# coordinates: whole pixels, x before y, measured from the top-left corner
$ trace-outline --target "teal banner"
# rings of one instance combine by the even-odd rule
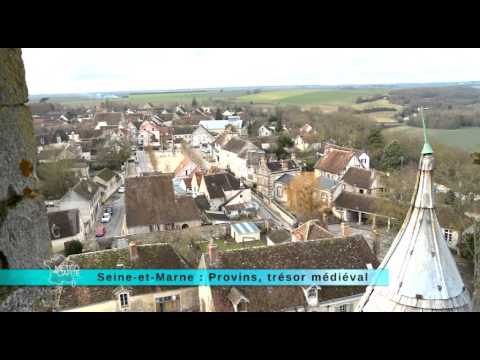
[[[200,286],[204,285],[211,286],[310,286],[314,285],[323,286],[363,286],[367,285],[382,286],[387,286],[389,278],[388,270],[378,270],[326,269],[319,270],[305,269],[284,270],[274,269],[210,269],[206,270],[196,269],[89,269],[66,268],[68,269],[42,270],[28,270],[24,269],[6,270],[0,270],[0,286]]]

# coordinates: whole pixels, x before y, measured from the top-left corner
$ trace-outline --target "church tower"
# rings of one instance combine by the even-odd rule
[[[356,312],[440,312],[471,311],[471,302],[469,293],[464,284],[454,259],[445,240],[437,218],[434,200],[432,174],[435,164],[432,148],[428,140],[423,111],[421,111],[424,130],[424,144],[419,164],[415,188],[410,207],[404,222],[391,247],[378,269],[385,269],[389,271],[389,286],[369,286],[357,306]]]

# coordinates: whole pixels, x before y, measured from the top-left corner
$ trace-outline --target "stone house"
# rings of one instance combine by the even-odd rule
[[[331,144],[325,144],[324,156],[315,164],[315,176],[323,176],[331,178],[335,180],[340,180],[350,167],[354,167],[368,169],[370,168],[370,160],[368,155],[364,151],[341,147]]]
[[[97,173],[93,179],[97,184],[101,186],[102,192],[102,202],[105,202],[109,197],[113,195],[121,184],[122,180],[120,175],[108,168],[104,168]]]
[[[203,255],[198,268],[257,269],[366,269],[378,267],[379,262],[362,236],[355,236],[286,243],[270,246],[255,247],[222,252],[217,250],[215,245],[209,245],[208,254]],[[311,286],[246,286],[216,287],[200,286],[199,291],[200,312],[352,312],[365,291],[366,286],[327,286],[323,287]]]
[[[326,207],[331,207],[334,199],[342,190],[340,186],[340,182],[324,176],[320,176],[316,178],[315,197],[315,201],[319,203],[323,203]]]
[[[98,184],[91,180],[82,180],[71,189],[59,200],[55,202],[53,208],[48,208],[49,212],[63,210],[78,209],[80,213],[80,218],[85,234],[91,233],[94,229],[96,218],[101,209],[101,189]]]
[[[58,311],[67,312],[190,312],[199,310],[198,301],[198,287],[154,286],[97,286],[75,287],[69,286],[63,288],[58,303]],[[69,256],[66,262],[78,265],[80,269],[187,269],[192,267],[173,249],[171,245],[162,243],[145,245],[137,245],[131,241],[127,248],[121,248],[105,250]]]
[[[159,175],[155,176],[147,176],[126,178],[125,187],[125,217],[123,234],[136,234],[160,231],[182,229],[201,226],[202,220],[200,212],[193,198],[186,196],[176,196],[171,175]]]
[[[288,203],[288,189],[290,185],[290,183],[294,180],[295,176],[291,174],[287,173],[281,176],[274,181],[274,185],[273,197],[277,202],[284,203],[284,204]]]
[[[257,183],[256,187],[257,191],[267,198],[272,199],[274,198],[274,187],[275,181],[284,175],[289,174],[293,176],[298,175],[302,170],[294,160],[286,160],[268,161],[266,156],[264,156],[256,172],[256,177]]]
[[[50,238],[52,242],[52,248],[54,252],[58,252],[64,250],[64,243],[73,240],[84,241],[86,237],[82,222],[80,220],[80,213],[78,209],[73,209],[69,210],[57,211],[47,213],[48,219],[48,223],[50,234]]]
[[[341,180],[342,184],[342,188],[346,191],[351,192],[370,195],[377,195],[382,193],[385,191],[385,187],[382,181],[382,177],[386,175],[374,169],[365,169],[354,167],[350,167],[347,171],[343,176]]]
[[[191,144],[193,140],[193,134],[196,129],[195,127],[173,127],[173,132],[172,130],[173,137],[173,141],[183,141],[188,144]]]

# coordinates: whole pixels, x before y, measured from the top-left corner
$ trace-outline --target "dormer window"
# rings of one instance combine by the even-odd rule
[[[305,294],[308,306],[317,306],[318,304],[318,290],[317,286],[311,286],[313,287],[304,288],[304,294]]]
[[[129,293],[127,292],[122,292],[118,294],[118,299],[121,312],[122,311],[128,311],[130,308],[129,297]]]

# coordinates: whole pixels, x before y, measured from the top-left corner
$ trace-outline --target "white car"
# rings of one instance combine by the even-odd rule
[[[104,212],[102,219],[101,218],[101,223],[106,223],[110,222],[111,218],[111,215],[110,214],[106,212],[105,214]]]
[[[124,186],[120,186],[118,190],[118,193],[124,193],[125,191],[125,187]]]

